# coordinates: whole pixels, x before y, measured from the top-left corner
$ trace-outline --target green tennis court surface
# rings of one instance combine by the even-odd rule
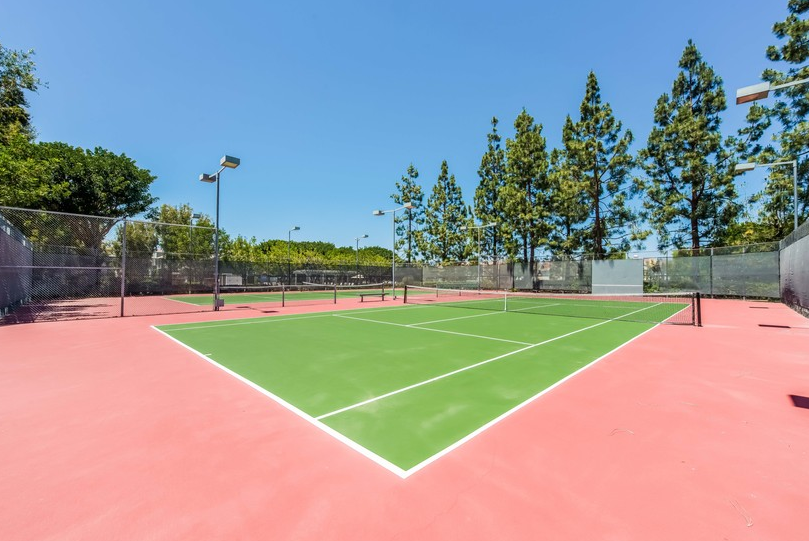
[[[298,413],[403,477],[460,443],[476,431],[652,327],[654,323],[622,321],[620,316],[599,320],[502,311],[468,310],[448,305],[406,306],[192,324],[162,326],[157,329],[262,389]],[[658,305],[626,308],[625,317]],[[671,304],[670,314],[684,308]]]

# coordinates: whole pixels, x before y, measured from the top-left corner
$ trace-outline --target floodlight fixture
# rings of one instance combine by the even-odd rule
[[[220,166],[230,168],[237,168],[240,164],[240,159],[232,156],[224,155],[220,160]]]
[[[757,164],[753,163],[740,163],[735,166],[734,171],[737,175],[738,174],[754,170]]]
[[[737,105],[763,99],[769,97],[769,92],[781,89],[799,85],[809,82],[809,78],[793,81],[779,85],[773,85],[769,82],[765,82],[752,85],[738,89],[736,93],[736,103]]]
[[[767,98],[770,90],[770,82],[765,82],[737,89],[736,94],[736,103],[737,105]]]

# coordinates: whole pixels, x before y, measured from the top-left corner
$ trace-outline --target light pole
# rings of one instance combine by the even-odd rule
[[[492,221],[491,223],[479,225],[480,226],[463,226],[459,229],[466,231],[467,230],[473,229],[477,230],[477,247],[478,255],[477,274],[478,290],[482,289],[481,288],[481,258],[482,260],[481,247],[480,234],[481,230],[486,228],[493,227],[498,224]]]
[[[198,220],[202,217],[198,212],[191,215],[189,231],[189,249],[190,255],[189,274],[188,278],[189,284],[189,293],[191,293],[191,288],[196,279],[195,274],[195,255],[193,234],[194,226],[194,220]]]
[[[357,278],[358,282],[360,280],[359,259],[359,241],[362,239],[368,238],[368,234],[363,234],[363,235],[356,238],[355,237],[356,245],[356,260]]]
[[[198,220],[201,218],[201,214],[197,213],[191,214],[189,232],[190,236],[189,241],[189,250],[193,259],[194,251],[193,232],[194,224],[193,220]]]
[[[402,206],[394,209],[386,210],[373,210],[373,216],[382,216],[389,213],[392,214],[393,233],[392,256],[392,291],[393,299],[396,300],[395,277],[395,248],[396,234],[395,213],[400,210],[416,208],[411,202],[405,202]]]
[[[773,91],[802,84],[809,83],[809,78],[806,78],[779,85],[773,85],[769,82],[765,82],[737,89],[736,96],[736,104],[738,105],[766,98],[768,97],[770,91]]]
[[[214,256],[215,260],[214,271],[214,310],[218,311],[220,307],[225,303],[219,299],[219,203],[220,183],[219,181],[221,173],[225,168],[237,168],[240,164],[240,159],[226,155],[220,159],[220,169],[213,175],[201,174],[199,180],[203,182],[216,184],[216,211],[215,234],[215,252]]]
[[[759,164],[750,162],[738,164],[735,167],[735,173],[740,174],[749,171],[751,171],[757,167],[770,167],[782,165],[792,165],[793,169],[793,185],[794,229],[798,229],[798,204],[797,181],[797,159],[795,160],[777,162],[765,164]]]
[[[291,278],[292,280],[291,271],[291,233],[294,231],[300,231],[300,226],[294,226],[288,230],[288,285],[291,285]]]

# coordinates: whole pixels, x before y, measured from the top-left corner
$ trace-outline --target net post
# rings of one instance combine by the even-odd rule
[[[124,218],[123,225],[122,245],[121,266],[121,294],[120,317],[124,317],[125,309],[125,292],[126,274],[127,236],[127,220]]]
[[[408,285],[406,284],[404,285],[403,302],[405,304],[407,304],[408,300]],[[383,287],[383,294],[384,292],[384,285]]]
[[[284,284],[281,284],[282,302],[282,307],[285,307],[285,288]]]
[[[337,286],[335,282],[334,286],[333,295],[334,304],[337,304]]]
[[[698,290],[695,295],[695,300],[696,322],[696,326],[702,327],[701,308],[701,295]]]

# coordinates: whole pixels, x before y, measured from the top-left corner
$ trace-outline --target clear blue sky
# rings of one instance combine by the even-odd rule
[[[328,241],[351,247],[354,237],[368,233],[367,245],[391,246],[391,218],[373,217],[373,208],[392,209],[390,195],[411,161],[418,167],[421,183],[428,195],[445,158],[471,204],[491,117],[498,116],[503,136],[512,136],[514,119],[523,107],[543,126],[549,147],[559,146],[565,115],[577,115],[588,71],[596,71],[604,99],[636,137],[636,149],[645,142],[652,125],[652,111],[657,98],[671,88],[682,51],[690,37],[724,81],[730,104],[723,121],[728,135],[743,123],[747,107],[733,105],[736,88],[756,83],[768,62],[763,54],[767,45],[776,43],[770,27],[786,17],[786,0],[680,0],[674,3],[645,0],[585,0],[565,2],[391,1],[336,2],[72,1],[5,2],[0,11],[0,43],[11,49],[35,49],[38,74],[49,85],[30,97],[34,122],[41,141],[60,141],[83,147],[101,146],[129,156],[158,177],[151,190],[164,204],[190,204],[198,211],[214,215],[214,188],[197,180],[199,173],[214,172],[223,153],[241,158],[243,166],[222,176],[221,224],[230,234],[285,239],[291,225],[301,226],[293,239]],[[751,194],[763,178],[763,171],[741,176]]]

